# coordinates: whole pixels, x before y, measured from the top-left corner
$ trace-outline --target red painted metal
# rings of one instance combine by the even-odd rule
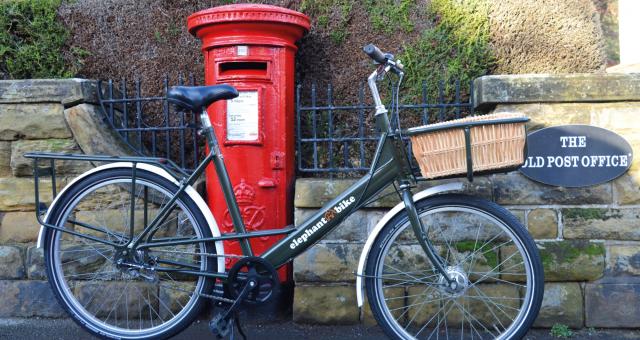
[[[293,223],[293,194],[295,174],[294,105],[294,59],[297,48],[295,44],[310,27],[309,18],[301,13],[280,7],[265,5],[243,4],[216,7],[192,14],[188,19],[189,32],[201,39],[205,62],[205,82],[209,85],[226,83],[236,87],[241,93],[242,103],[237,100],[231,103],[219,102],[211,106],[208,111],[218,139],[247,230],[251,231],[280,228]],[[206,171],[208,203],[223,232],[233,232],[233,226],[212,166]],[[255,254],[260,254],[282,236],[270,236],[252,239],[251,243]],[[225,244],[225,252],[235,254],[241,254],[238,241],[232,241]],[[281,281],[289,281],[292,275],[291,266],[286,266],[280,272]],[[227,259],[227,267],[234,262]],[[257,123],[255,112],[257,106]]]

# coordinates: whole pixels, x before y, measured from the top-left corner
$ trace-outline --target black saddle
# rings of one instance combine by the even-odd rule
[[[223,84],[222,85],[204,86],[174,86],[170,88],[167,94],[167,99],[171,102],[184,108],[194,111],[198,111],[206,108],[215,101],[223,99],[232,99],[238,96],[238,90],[229,85]]]

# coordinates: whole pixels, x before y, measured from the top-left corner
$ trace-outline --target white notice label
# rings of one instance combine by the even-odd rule
[[[242,141],[254,141],[258,140],[258,119],[258,91],[240,91],[238,97],[231,100],[227,101],[227,140]]]

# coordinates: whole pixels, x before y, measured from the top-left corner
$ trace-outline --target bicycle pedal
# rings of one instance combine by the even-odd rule
[[[233,319],[229,318],[222,318],[220,314],[212,319],[209,323],[209,328],[213,335],[220,339],[227,337],[230,333],[233,327]]]

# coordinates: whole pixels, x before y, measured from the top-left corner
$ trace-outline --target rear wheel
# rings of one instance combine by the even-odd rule
[[[525,334],[537,316],[543,295],[543,271],[536,245],[517,219],[505,209],[489,201],[462,195],[441,195],[416,202],[416,207],[424,228],[437,253],[443,259],[447,274],[454,280],[450,283],[434,267],[416,240],[406,213],[401,213],[389,222],[374,242],[366,264],[366,292],[373,314],[378,323],[389,336],[399,339],[424,338],[517,339]]]
[[[92,333],[103,337],[137,339],[166,338],[188,326],[196,317],[204,302],[199,293],[210,293],[214,281],[203,277],[151,269],[157,267],[215,272],[215,260],[204,254],[215,254],[214,244],[203,242],[157,247],[132,251],[48,228],[45,238],[45,261],[49,280],[58,299],[76,321]],[[117,244],[126,244],[133,232],[134,239],[170,200],[178,189],[177,185],[154,173],[138,169],[134,187],[131,178],[131,169],[110,169],[87,176],[68,189],[52,209],[48,219],[49,223]],[[179,238],[184,240],[211,237],[207,222],[195,202],[183,192],[178,198],[168,216],[153,234],[152,241],[158,241]],[[133,225],[131,225],[131,207],[133,203],[134,209]]]

